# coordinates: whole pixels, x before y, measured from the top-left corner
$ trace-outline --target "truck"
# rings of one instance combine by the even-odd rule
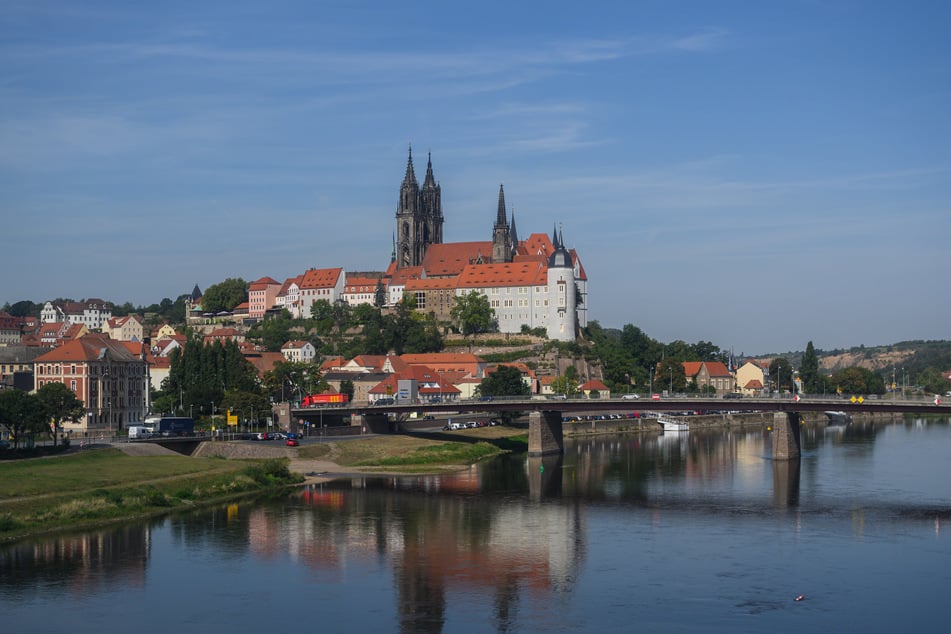
[[[194,420],[189,417],[155,416],[145,418],[144,425],[150,436],[189,436],[194,435]]]
[[[128,437],[130,440],[137,439],[145,439],[149,438],[150,434],[148,428],[143,425],[133,425],[128,428]]]
[[[304,397],[302,401],[302,407],[315,407],[329,405],[346,405],[349,400],[348,394],[336,393],[323,393],[321,394],[310,394]]]

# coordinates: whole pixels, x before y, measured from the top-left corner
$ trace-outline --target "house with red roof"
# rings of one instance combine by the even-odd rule
[[[352,308],[362,304],[375,305],[376,299],[376,293],[379,286],[383,285],[384,297],[384,304],[386,289],[382,281],[382,273],[372,274],[348,273],[345,277],[344,289],[342,299],[348,303]]]
[[[312,316],[312,306],[315,301],[322,300],[332,304],[341,299],[344,291],[345,277],[343,269],[339,268],[311,269],[303,274],[300,284],[300,300],[302,315],[308,318]]]
[[[370,390],[368,394],[368,399],[371,404],[382,398],[395,398],[399,391],[399,381],[415,381],[419,402],[455,401],[459,399],[461,391],[437,372],[425,366],[415,365],[406,367],[401,371],[390,374]]]
[[[745,395],[752,396],[762,394],[765,384],[765,372],[768,367],[754,361],[747,361],[736,370],[735,377],[735,382],[738,390]]]
[[[718,362],[682,362],[687,381],[694,381],[698,390],[703,391],[709,386],[714,387],[716,395],[722,395],[734,391],[735,381],[734,377],[725,364]]]
[[[281,283],[268,276],[264,276],[250,283],[248,290],[248,317],[252,319],[261,319],[267,311],[275,305],[277,296],[282,287]]]
[[[583,393],[587,399],[594,398],[609,399],[611,396],[611,391],[604,383],[596,379],[591,379],[579,386],[579,392]]]
[[[130,352],[123,343],[98,334],[91,334],[68,342],[34,359],[34,372],[35,390],[50,382],[59,382],[70,388],[83,403],[87,413],[79,420],[66,423],[64,429],[71,432],[117,432],[144,420],[149,408],[149,384],[147,363],[142,355]]]
[[[102,327],[102,332],[109,335],[113,339],[121,341],[126,341],[141,342],[144,337],[144,328],[142,320],[138,315],[128,315],[120,317],[114,317],[107,320]]]

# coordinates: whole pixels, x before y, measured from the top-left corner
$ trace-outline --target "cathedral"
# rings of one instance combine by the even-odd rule
[[[500,333],[519,333],[525,328],[545,330],[549,338],[566,341],[574,340],[578,329],[587,326],[587,278],[576,252],[566,248],[561,232],[556,228],[550,237],[544,233],[533,233],[523,240],[518,239],[513,209],[510,219],[506,212],[504,187],[500,185],[497,208],[492,228],[491,240],[450,243],[443,243],[444,220],[440,187],[434,176],[430,153],[422,188],[417,181],[410,149],[396,212],[396,225],[391,263],[387,273],[387,303],[397,303],[405,294],[414,293],[418,310],[434,314],[439,320],[448,320],[454,297],[474,291],[486,295],[495,313]]]

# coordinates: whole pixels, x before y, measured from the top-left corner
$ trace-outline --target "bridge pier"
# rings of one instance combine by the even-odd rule
[[[773,414],[772,437],[772,454],[773,460],[798,460],[801,455],[801,414],[797,412],[777,412]]]
[[[528,456],[539,456],[551,454],[560,454],[564,452],[562,421],[562,413],[558,411],[543,411],[539,412],[531,412],[529,418],[529,433]]]

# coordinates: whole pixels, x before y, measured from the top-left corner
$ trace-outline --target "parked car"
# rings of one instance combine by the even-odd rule
[[[629,394],[625,394],[620,398],[628,400],[634,399],[638,399],[640,398],[638,394],[634,393],[627,393]]]
[[[287,438],[285,442],[286,447],[287,446],[294,447],[300,446],[300,442],[295,438]]]

